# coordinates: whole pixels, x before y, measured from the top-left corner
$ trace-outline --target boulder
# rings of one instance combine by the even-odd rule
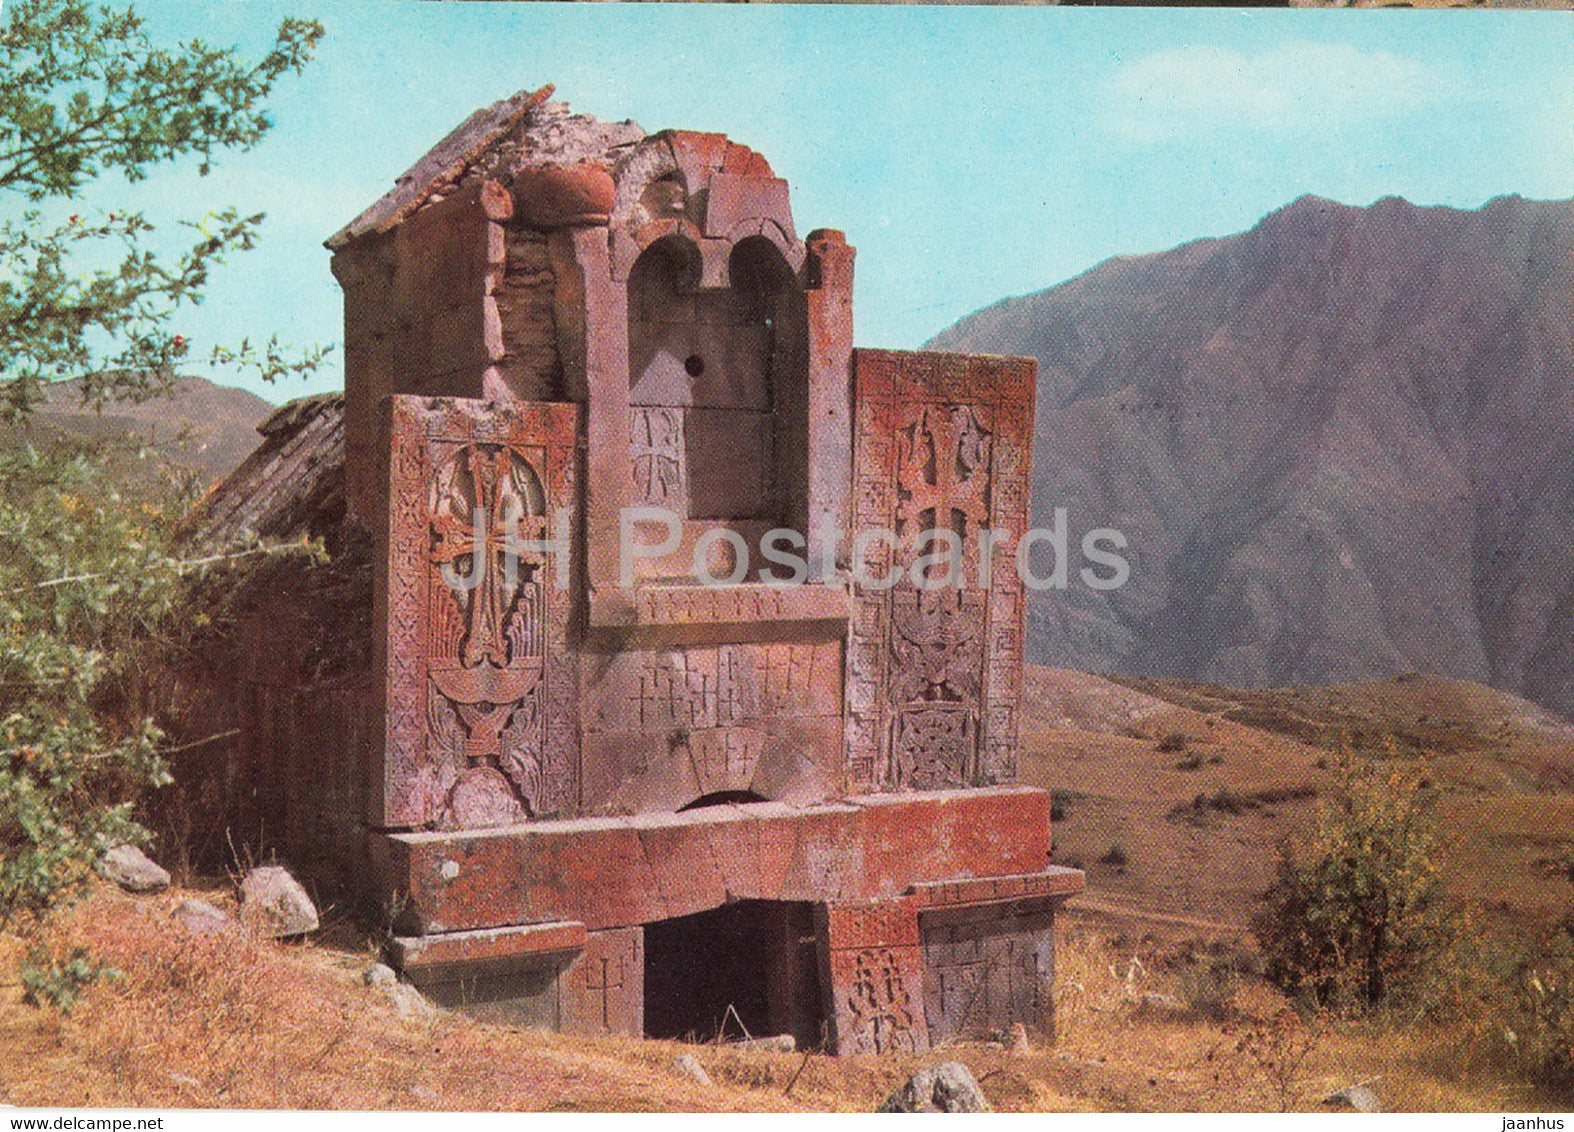
[[[275,938],[299,936],[316,930],[320,925],[317,910],[303,887],[281,866],[259,866],[249,871],[241,882],[241,919],[248,927]]]
[[[1027,1033],[1026,1027],[1021,1021],[1013,1024],[1007,1034],[1008,1040],[1005,1044],[1012,1053],[1018,1055],[1026,1055],[1032,1053],[1032,1046]]]
[[[141,893],[161,891],[169,886],[171,878],[169,873],[150,859],[136,846],[122,843],[110,846],[100,856],[96,864],[98,873],[130,892]]]
[[[393,969],[385,964],[379,962],[369,965],[362,973],[363,983],[367,986],[377,988],[392,986],[398,982],[397,976]]]
[[[989,1112],[990,1108],[976,1080],[968,1067],[958,1062],[946,1062],[922,1069],[888,1097],[876,1111],[880,1113],[966,1113]]]
[[[1352,1110],[1365,1113],[1383,1112],[1383,1108],[1379,1099],[1373,1090],[1365,1083],[1359,1083],[1341,1089],[1323,1098],[1322,1104],[1329,1107]]]
[[[439,1008],[412,985],[395,981],[391,983],[381,985],[380,988],[389,999],[399,1017],[407,1020],[429,1017],[437,1014]]]
[[[236,932],[238,928],[236,921],[223,910],[206,901],[195,898],[188,898],[175,907],[170,917],[194,934],[224,934]]]
[[[795,1038],[790,1034],[746,1038],[730,1043],[729,1048],[758,1051],[792,1053],[797,1050]]]
[[[676,1073],[689,1078],[703,1086],[710,1087],[713,1083],[706,1070],[692,1054],[680,1054],[672,1060],[671,1067]]]

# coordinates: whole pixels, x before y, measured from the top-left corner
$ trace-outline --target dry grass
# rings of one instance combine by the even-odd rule
[[[13,936],[0,941],[0,963],[12,979],[0,991],[0,1100],[20,1105],[471,1110],[763,1111],[780,1110],[869,1111],[916,1067],[945,1058],[967,1062],[996,1109],[1021,1111],[1305,1109],[1338,1086],[1371,1079],[1390,1108],[1429,1111],[1538,1107],[1535,1097],[1518,1085],[1498,1036],[1341,1024],[1321,1032],[1281,1088],[1256,1054],[1286,1003],[1252,974],[1252,959],[1237,941],[1184,936],[1124,935],[1093,917],[1071,915],[1059,935],[1056,1039],[1023,1054],[992,1043],[957,1043],[923,1055],[840,1059],[618,1038],[588,1039],[488,1025],[449,1013],[410,1022],[397,1017],[386,998],[358,978],[370,953],[189,933],[167,919],[177,895],[133,900],[101,889],[59,924],[50,941],[56,949],[84,946],[125,973],[118,981],[93,986],[71,1016],[22,1005],[14,974],[24,944]],[[682,1051],[694,1052],[717,1085],[702,1089],[672,1071],[669,1063]]]
[[[11,977],[0,1002],[0,1086],[6,1103],[34,1106],[113,1106],[477,1110],[568,1109],[661,1110],[762,1108],[759,1097],[727,1087],[702,1091],[631,1051],[644,1043],[588,1041],[482,1025],[454,1015],[402,1021],[380,993],[361,984],[359,973],[370,956],[233,936],[193,934],[167,918],[176,896],[133,901],[101,890],[66,917],[46,941],[60,952],[79,945],[122,972],[122,978],[93,986],[70,1016],[22,1005],[14,974],[26,946],[13,936],[4,940],[0,962]]]
[[[1370,1080],[1388,1108],[1421,1111],[1539,1109],[1557,1104],[1524,1086],[1525,1068],[1490,1013],[1448,1028],[1387,1019],[1318,1027],[1308,1049],[1283,1014],[1286,1003],[1257,977],[1242,922],[1266,882],[1275,841],[1310,821],[1327,751],[1316,743],[1336,727],[1371,734],[1403,724],[1407,735],[1439,741],[1440,821],[1454,842],[1450,873],[1484,922],[1520,931],[1568,908],[1570,879],[1545,864],[1574,850],[1574,765],[1567,728],[1488,688],[1427,680],[1257,693],[1153,681],[1139,690],[1087,675],[1031,669],[1025,705],[1024,779],[1058,790],[1057,859],[1081,856],[1091,871],[1088,895],[1075,901],[1058,934],[1056,1040],[1022,1055],[990,1043],[961,1043],[920,1056],[829,1058],[623,1039],[587,1039],[487,1025],[449,1014],[408,1022],[359,977],[373,950],[353,929],[326,933],[316,946],[192,935],[168,919],[183,893],[133,899],[102,889],[60,921],[47,942],[61,955],[80,945],[125,973],[119,981],[92,986],[71,1016],[23,1005],[16,971],[28,945],[0,935],[0,1101],[25,1105],[488,1110],[869,1111],[917,1066],[945,1058],[965,1061],[999,1110],[1264,1110],[1313,1107],[1334,1088]],[[705,1090],[672,1071],[673,1056],[693,1051],[717,1084]],[[1185,769],[1154,738],[1182,732],[1199,764]],[[1200,823],[1172,813],[1221,794],[1250,804],[1204,807]],[[1490,1003],[1499,988],[1473,988],[1477,1001]],[[1118,844],[1121,864],[1098,864]]]

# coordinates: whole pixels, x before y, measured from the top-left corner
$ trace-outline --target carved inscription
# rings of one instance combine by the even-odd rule
[[[915,1038],[916,1022],[913,1000],[895,953],[888,947],[863,948],[855,953],[851,982],[846,1001],[851,1030],[843,1039],[843,1048],[859,1052],[884,1053],[900,1050],[915,1051],[921,1048]]]
[[[577,673],[567,659],[567,600],[553,584],[544,550],[552,514],[573,504],[574,406],[521,403],[504,407],[473,401],[395,397],[392,408],[387,575],[388,613],[386,656],[390,724],[382,759],[385,797],[379,824],[469,828],[503,824],[558,811],[577,796]]]
[[[643,993],[644,956],[642,927],[632,927],[589,932],[583,950],[562,979],[562,1027],[569,1032],[588,1034],[641,1034],[643,1030],[644,1000]]]
[[[1012,912],[997,905],[926,914],[923,929],[924,997],[928,1027],[933,1041],[965,1036],[980,1036],[1007,1029],[1017,1022],[1041,1031],[1049,1028],[1052,1011],[1050,992],[1053,963],[1052,911],[1047,910]]]
[[[688,514],[687,482],[685,459],[683,410],[672,407],[634,407],[631,412],[631,462],[635,483],[635,499],[638,504],[665,507],[681,515]]]
[[[587,668],[581,716],[586,738],[582,806],[591,813],[603,808],[643,811],[680,807],[704,795],[721,791],[778,790],[803,785],[820,767],[826,777],[817,790],[825,794],[834,784],[840,743],[841,643],[830,641],[680,646],[620,651]]]
[[[979,536],[987,528],[1019,536],[1026,530],[1033,387],[1032,361],[856,350],[854,528],[887,528],[899,535],[899,549],[878,542],[866,563],[867,577],[897,576],[890,588],[857,591],[847,652],[846,737],[849,771],[854,781],[886,789],[939,789],[1012,781],[1016,774],[1017,715],[1022,645],[1021,582],[1013,566],[1014,543],[994,549],[986,576]]]
[[[924,1051],[929,1045],[925,1013],[915,902],[907,898],[859,904],[827,905],[821,911],[824,944],[828,949],[836,1047],[840,1053],[884,1053],[894,1051]]]

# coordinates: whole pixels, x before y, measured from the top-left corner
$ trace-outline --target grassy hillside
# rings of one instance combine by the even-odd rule
[[[1060,669],[1032,668],[1028,673],[1024,706],[1024,780],[1057,791],[1056,855],[1090,870],[1088,902],[1118,912],[1208,922],[1224,930],[1241,929],[1270,877],[1276,843],[1286,835],[1307,828],[1330,778],[1327,766],[1342,744],[1356,752],[1427,760],[1442,795],[1437,814],[1449,850],[1448,872],[1457,893],[1478,907],[1488,922],[1510,932],[1565,913],[1574,901],[1574,888],[1565,863],[1574,853],[1574,726],[1515,696],[1472,683],[1422,676],[1323,687],[1245,690],[1171,680],[1111,679]]]
[[[1449,871],[1459,893],[1502,929],[1527,930],[1566,913],[1574,897],[1566,862],[1574,847],[1574,727],[1514,697],[1467,683],[1420,677],[1335,687],[1252,691],[1170,681],[1119,681],[1062,670],[1032,669],[1027,680],[1024,778],[1057,791],[1056,855],[1089,868],[1089,894],[1072,902],[1060,925],[1055,992],[1058,1034],[1022,1053],[996,1042],[961,1043],[925,1055],[843,1059],[625,1039],[585,1039],[486,1024],[448,1013],[404,1018],[358,975],[377,952],[375,933],[328,910],[324,932],[304,946],[188,933],[168,913],[191,889],[134,899],[102,886],[45,941],[59,955],[79,945],[124,971],[122,979],[93,987],[70,1017],[21,1004],[16,970],[29,945],[0,934],[0,1102],[22,1105],[502,1110],[869,1111],[918,1065],[954,1058],[970,1065],[993,1106],[1006,1111],[1316,1109],[1333,1089],[1370,1080],[1387,1109],[1487,1111],[1546,1109],[1565,1102],[1532,1089],[1499,1020],[1489,1015],[1444,1026],[1392,1017],[1332,1024],[1284,1022],[1286,1002],[1261,980],[1244,923],[1268,877],[1275,842],[1309,823],[1340,743],[1402,758],[1428,758],[1443,792],[1442,824],[1451,837]],[[691,1051],[716,1082],[708,1089],[683,1078],[670,1063]],[[226,882],[185,878],[205,899],[234,907]]]

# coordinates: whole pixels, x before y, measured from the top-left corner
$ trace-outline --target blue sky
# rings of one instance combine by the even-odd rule
[[[656,128],[718,130],[762,152],[791,184],[798,228],[841,227],[859,249],[855,317],[859,345],[913,348],[961,316],[998,299],[1051,286],[1117,254],[1157,251],[1193,238],[1236,232],[1305,192],[1360,205],[1393,193],[1419,203],[1475,207],[1506,192],[1541,198],[1574,196],[1574,13],[745,5],[255,2],[138,1],[156,37],[203,38],[260,52],[283,14],[319,17],[329,33],[308,72],[284,82],[271,103],[276,128],[255,151],[226,157],[207,179],[173,167],[136,186],[101,185],[87,203],[175,218],[227,203],[268,214],[262,245],[219,271],[204,305],[182,321],[199,354],[212,342],[277,333],[296,343],[339,341],[341,303],[321,241],[381,193],[424,151],[476,107],[549,81],[575,109]],[[274,402],[339,385],[338,358],[316,380],[254,389]]]

